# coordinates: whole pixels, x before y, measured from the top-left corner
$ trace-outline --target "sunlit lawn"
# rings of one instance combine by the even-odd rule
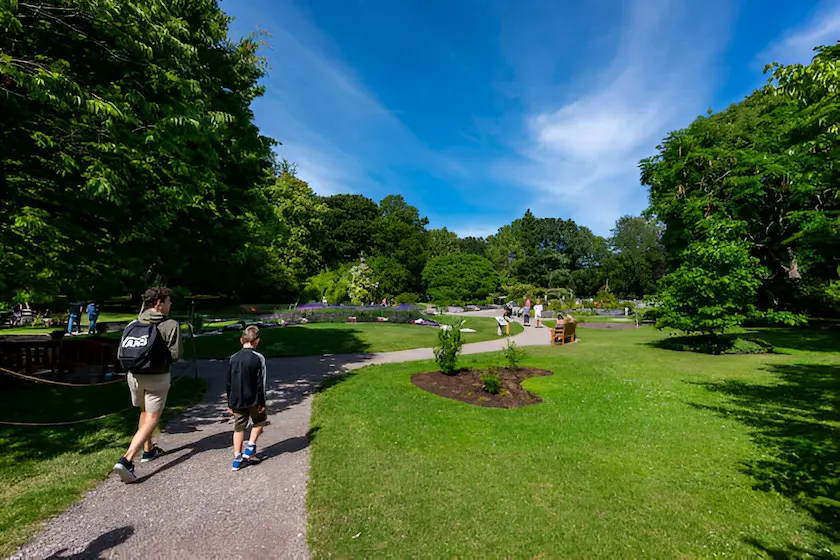
[[[0,420],[19,422],[60,422],[91,418],[114,411],[126,410],[99,420],[70,426],[48,427],[12,427],[0,425],[0,540],[0,557],[7,557],[37,531],[40,522],[62,511],[108,474],[115,461],[125,450],[137,426],[138,410],[130,407],[129,390],[124,383],[94,387],[49,387],[24,383],[16,387],[6,386],[0,394]],[[202,399],[206,386],[205,382],[187,377],[176,379],[168,396],[165,418],[169,418]]]
[[[437,343],[438,329],[434,327],[389,323],[312,323],[314,324],[262,329],[259,350],[268,357],[383,352],[432,347]],[[197,337],[195,341],[198,358],[227,358],[241,347],[239,341],[240,333],[235,331],[217,335]],[[464,317],[464,328],[476,329],[476,333],[464,333],[465,343],[496,339],[496,319],[484,317]],[[511,326],[511,335],[522,332],[523,326],[514,322]],[[192,347],[187,342],[187,353],[191,355]]]
[[[657,349],[648,343],[666,335],[653,329],[599,330],[579,326],[580,343],[558,347],[528,348],[526,365],[551,369],[555,375],[527,380],[525,386],[545,399],[541,405],[512,410],[479,408],[423,392],[410,383],[411,374],[435,369],[432,362],[375,366],[358,371],[319,394],[314,402],[308,537],[315,557],[464,557],[591,558],[832,557],[838,554],[840,432],[840,338],[836,331],[760,331],[764,338],[792,350],[782,355],[712,356]],[[502,364],[497,354],[463,357],[464,366]]]

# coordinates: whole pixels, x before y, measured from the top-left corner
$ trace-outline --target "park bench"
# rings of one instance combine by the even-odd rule
[[[555,326],[551,330],[551,344],[556,345],[558,344],[563,345],[568,341],[573,343],[576,339],[575,330],[576,322],[558,320]]]

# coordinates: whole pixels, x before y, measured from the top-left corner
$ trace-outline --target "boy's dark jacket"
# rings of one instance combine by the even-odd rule
[[[230,358],[228,369],[227,395],[229,408],[233,410],[246,409],[253,406],[266,406],[266,396],[265,392],[267,373],[264,355],[250,348],[243,348]]]

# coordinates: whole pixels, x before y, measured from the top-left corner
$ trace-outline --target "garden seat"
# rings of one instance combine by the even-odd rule
[[[576,322],[572,321],[568,321],[558,320],[555,326],[551,330],[551,345],[563,345],[567,342],[573,342],[576,340],[576,336],[575,332]]]

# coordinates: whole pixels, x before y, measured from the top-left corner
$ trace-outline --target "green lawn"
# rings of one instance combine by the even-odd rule
[[[103,419],[67,427],[10,427],[0,425],[0,500],[0,557],[8,557],[38,530],[39,522],[61,512],[109,473],[116,459],[125,451],[136,428],[138,412],[133,408]],[[94,417],[130,406],[129,390],[124,383],[97,387],[68,388],[26,384],[15,388],[4,385],[0,395],[0,420],[19,422],[60,422]],[[165,419],[200,401],[206,390],[206,382],[186,377],[174,383],[168,398]]]
[[[386,323],[315,323],[306,325],[262,329],[259,350],[268,357],[294,356],[328,354],[343,354],[396,351],[417,348],[432,347],[437,343],[438,329],[414,325]],[[195,338],[196,351],[199,358],[227,358],[241,347],[239,342],[240,332],[230,332],[224,334]],[[469,343],[497,338],[495,319],[482,317],[466,317],[464,327],[476,329],[477,333],[464,333],[464,342]],[[511,334],[519,334],[523,329],[521,324],[514,323],[511,327]],[[192,342],[186,341],[186,356],[192,356]]]
[[[410,385],[410,375],[435,368],[432,362],[373,366],[344,377],[317,395],[312,416],[312,466],[308,499],[310,544],[315,557],[559,557],[592,558],[831,557],[840,553],[838,542],[840,427],[840,337],[836,331],[762,331],[762,337],[792,349],[784,355],[712,356],[656,349],[649,343],[666,335],[651,328],[609,331],[581,327],[579,344],[527,349],[527,365],[551,369],[555,375],[527,380],[524,386],[545,398],[542,404],[517,410],[485,409],[428,394]],[[497,354],[463,357],[463,366],[502,364]]]
[[[27,335],[46,334],[58,330],[66,330],[66,325],[62,327],[24,327],[4,329],[0,330],[0,335]],[[127,322],[137,318],[137,313],[120,313],[102,312],[99,317],[98,322]],[[84,315],[81,322],[82,327],[80,331],[86,335],[89,324],[87,314]]]

